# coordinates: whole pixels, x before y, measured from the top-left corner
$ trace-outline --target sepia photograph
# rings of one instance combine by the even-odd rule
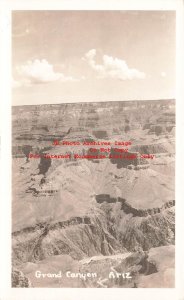
[[[12,45],[12,139],[11,143],[12,167],[12,219],[11,284],[13,288],[175,288],[175,122],[176,75],[176,12],[171,10],[17,10],[12,12],[12,25],[11,29]]]

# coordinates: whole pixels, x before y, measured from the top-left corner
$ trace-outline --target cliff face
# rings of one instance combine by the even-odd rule
[[[89,104],[62,105],[18,108],[14,109],[13,154],[13,193],[12,214],[13,218],[12,247],[12,263],[14,267],[12,285],[16,286],[55,287],[125,287],[157,287],[163,274],[168,274],[168,269],[169,262],[165,260],[165,266],[161,264],[164,254],[174,260],[175,207],[174,178],[174,134],[172,130],[158,134],[150,132],[150,128],[154,128],[158,119],[165,126],[173,129],[173,108],[168,108],[172,103],[166,103],[164,108],[162,101],[157,103],[145,103],[141,102],[125,103],[95,103]],[[60,140],[74,141],[97,140],[117,141],[122,140],[131,141],[132,145],[128,149],[128,155],[139,154],[137,159],[105,159],[93,160],[83,159],[77,160],[72,157],[74,153],[86,154],[89,147],[53,146],[51,142],[56,137]],[[58,266],[64,271],[69,269],[73,272],[99,272],[99,278],[83,280],[76,278],[72,281],[67,278],[51,280],[49,278],[38,281],[34,274],[37,269],[47,273],[58,270]],[[27,159],[27,152],[23,151],[26,145],[35,153],[49,153],[53,155],[58,154],[71,153],[71,159]],[[128,272],[132,274],[131,278],[126,280],[116,277],[108,278],[109,272],[119,273]],[[173,286],[172,275],[164,281],[163,287]],[[15,117],[22,108],[24,114],[20,122]],[[139,158],[143,154],[154,154],[154,159]],[[110,153],[115,154],[114,146]],[[147,278],[153,281],[151,286]],[[32,127],[34,132],[29,132]],[[25,118],[29,119],[24,123]]]
[[[151,154],[168,153],[173,153],[174,147],[172,146],[175,146],[171,144],[167,141],[163,142],[165,143],[156,143],[144,145],[135,145],[132,147],[132,151],[133,150],[140,153],[141,154]]]
[[[31,284],[30,280],[23,274],[24,273],[18,270],[14,269],[13,268],[12,275],[12,287],[23,288],[27,288],[32,287]]]
[[[103,282],[94,280],[90,281],[73,281],[70,285],[66,281],[50,283],[56,287],[66,286],[91,287],[138,287],[144,284],[144,276],[149,276],[157,273],[156,279],[164,275],[157,266],[157,262],[153,259],[149,259],[149,250],[152,254],[152,248],[158,249],[158,254],[160,254],[160,248],[164,248],[163,254],[166,258],[169,245],[174,244],[174,212],[173,208],[167,208],[164,212],[155,214],[147,217],[133,217],[131,213],[118,213],[119,209],[113,206],[117,204],[102,204],[95,217],[94,216],[95,212],[91,215],[91,219],[87,218],[76,219],[52,224],[41,224],[34,228],[23,230],[13,234],[13,243],[14,247],[13,256],[13,260],[17,268],[26,268],[26,274],[29,279],[33,277],[34,287],[39,286],[35,279],[34,274],[37,269],[45,270],[45,266],[49,265],[47,272],[51,273],[52,267],[48,263],[52,257],[71,257],[74,263],[79,262],[77,270],[81,272],[94,272],[98,270],[102,278],[106,279],[109,272],[130,272],[132,277],[129,281],[113,277],[110,281],[109,278],[104,286]],[[17,281],[13,281],[14,287],[17,282],[17,286],[22,286],[22,279]],[[75,269],[72,262],[72,266],[68,268],[75,272]],[[163,267],[165,273],[168,266],[166,263]],[[156,283],[152,280],[152,287],[156,287]],[[31,268],[26,266],[32,262]],[[63,271],[63,265],[60,260],[61,268]],[[174,274],[174,271],[172,275],[169,279],[169,283]],[[40,284],[46,286],[44,282]],[[128,258],[125,257],[128,252]],[[166,280],[165,287],[168,284]]]
[[[117,198],[111,198],[110,195],[106,194],[102,194],[100,195],[96,195],[96,199],[97,203],[104,203],[102,202],[111,203],[115,203],[120,202],[121,204],[120,209],[124,211],[126,214],[130,214],[134,217],[145,217],[149,215],[153,215],[161,212],[165,210],[167,208],[176,206],[175,205],[175,200],[173,200],[166,202],[163,206],[159,208],[159,207],[148,209],[137,209],[133,207],[129,204],[127,203],[126,199],[123,199],[119,197]]]
[[[50,256],[57,255],[69,255],[74,259],[78,260],[96,255],[110,255],[119,252],[136,251],[137,247],[144,250],[148,250],[153,247],[172,244],[174,243],[174,212],[173,208],[168,208],[160,213],[155,212],[155,214],[144,217],[133,216],[131,212],[118,211],[116,205],[106,203],[104,207],[103,203],[96,215],[87,218],[73,219],[63,222],[41,224],[34,227],[21,230],[13,233],[13,259],[16,265],[28,262],[33,262],[42,260]]]

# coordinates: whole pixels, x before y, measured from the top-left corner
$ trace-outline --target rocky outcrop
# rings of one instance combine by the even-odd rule
[[[143,251],[138,251],[133,253],[128,253],[103,257],[93,257],[87,262],[81,261],[82,266],[80,267],[81,271],[85,273],[90,272],[95,272],[95,270],[99,270],[100,274],[100,280],[93,280],[90,287],[107,288],[114,287],[118,288],[122,287],[129,288],[133,288],[138,287],[138,279],[141,274],[146,276],[150,274],[156,273],[157,271],[156,265],[148,260],[148,253]],[[84,284],[84,288],[88,283]]]
[[[168,151],[166,147],[165,148],[164,144],[158,143],[154,144],[149,144],[133,145],[132,147],[132,151],[135,151],[140,153],[141,154],[152,154],[163,153],[167,153]]]
[[[99,131],[94,131],[92,132],[95,138],[99,139],[103,139],[108,138],[107,131],[103,130],[97,130]]]
[[[40,157],[40,162],[38,166],[39,171],[38,175],[39,174],[45,175],[47,171],[48,171],[50,167],[52,162],[51,158],[46,158],[43,156]]]
[[[13,269],[12,272],[12,287],[15,288],[15,287],[18,288],[28,288],[32,287],[30,280],[23,274],[23,272],[16,269]]]
[[[39,226],[28,229],[30,230],[29,235],[25,229],[18,232],[13,233],[14,246],[13,251],[13,261],[19,264],[22,262],[40,260],[52,255],[68,254],[75,259],[81,259],[87,256],[91,256],[95,254],[99,254],[108,255],[113,253],[117,250],[123,249],[119,242],[112,236],[108,229],[105,215],[101,212],[97,217],[91,217],[90,221],[88,217],[78,218],[73,218],[68,221],[59,222],[52,224],[44,224],[44,229]]]
[[[166,245],[174,244],[175,239],[174,235],[175,225],[174,211],[170,209],[166,209],[163,213],[153,215],[146,218],[141,218],[135,217],[125,221],[120,222],[119,239],[126,249],[130,251],[135,251],[137,247],[141,247],[144,250],[148,250],[153,247],[165,246]]]
[[[81,259],[85,257],[89,257],[95,255],[112,255],[118,252],[129,251],[135,251],[138,247],[145,250],[162,245],[167,245],[174,242],[174,212],[171,207],[162,211],[153,210],[154,214],[143,216],[144,214],[126,205],[124,200],[118,204],[110,201],[110,203],[105,202],[100,204],[100,208],[90,216],[72,218],[66,221],[42,224],[13,233],[13,261],[17,264],[28,262],[33,262],[42,260],[50,256],[65,254],[69,255],[74,259]],[[118,213],[117,208],[120,203],[120,209]]]
[[[138,151],[134,152],[135,150],[136,149],[131,149],[131,153],[130,151],[123,154],[123,158],[119,158],[118,155],[117,150],[116,152],[114,148],[111,148],[111,152],[110,153],[111,155],[110,160],[112,164],[116,164],[118,169],[123,168],[128,168],[130,165],[135,166],[145,165],[149,165],[149,164],[146,160],[139,157],[139,155]]]
[[[109,203],[115,203],[120,202],[121,204],[121,210],[122,210],[127,214],[131,214],[135,217],[145,217],[149,215],[152,215],[160,213],[162,210],[175,206],[175,200],[171,200],[165,203],[162,207],[158,208],[144,209],[138,209],[134,208],[129,204],[127,203],[126,199],[124,199],[120,197],[114,198],[110,197],[110,195],[106,194],[99,194],[101,195],[96,195],[96,199],[97,203],[101,203],[100,204],[104,202]]]

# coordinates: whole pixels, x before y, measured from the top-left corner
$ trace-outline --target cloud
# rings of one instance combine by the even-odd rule
[[[25,64],[16,68],[19,75],[20,76],[26,80],[30,82],[30,84],[45,83],[53,82],[59,80],[63,82],[70,81],[75,81],[77,80],[70,76],[65,76],[63,73],[55,72],[52,64],[49,64],[47,60],[44,59],[40,60],[37,59],[33,61],[29,61]]]
[[[82,59],[86,60],[90,67],[95,71],[96,71],[98,79],[99,78],[110,78],[114,79],[125,80],[130,79],[128,80],[137,79],[144,79],[146,75],[145,74],[145,73],[133,68],[129,68],[126,62],[126,61],[106,55],[103,55],[102,59],[103,63],[104,64],[96,64],[95,58],[96,54],[96,49],[91,49],[90,51],[86,53],[84,58]]]

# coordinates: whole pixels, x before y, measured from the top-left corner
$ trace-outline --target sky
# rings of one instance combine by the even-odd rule
[[[12,71],[13,105],[19,105],[72,102],[138,100],[169,99],[175,97],[175,11],[170,11],[13,11],[12,16]]]

